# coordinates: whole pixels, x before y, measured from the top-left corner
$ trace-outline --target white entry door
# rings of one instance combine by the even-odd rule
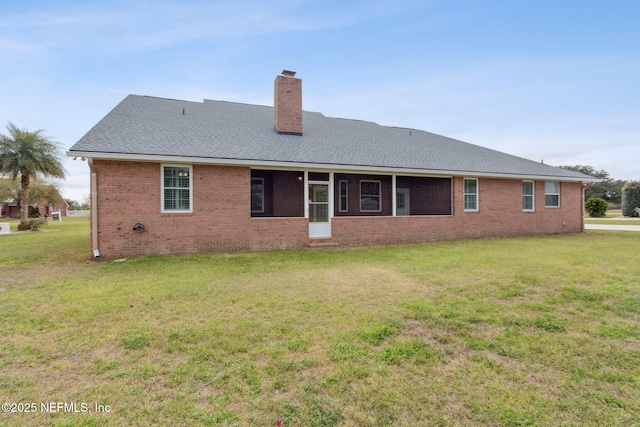
[[[329,206],[329,185],[325,183],[309,183],[309,238],[331,238],[331,230]]]
[[[396,216],[408,216],[410,213],[410,209],[409,188],[396,188]]]

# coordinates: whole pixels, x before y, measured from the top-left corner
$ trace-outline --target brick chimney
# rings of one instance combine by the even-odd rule
[[[274,85],[274,126],[277,133],[286,134],[302,135],[302,80],[295,77],[296,72],[283,70],[282,74],[276,77]]]

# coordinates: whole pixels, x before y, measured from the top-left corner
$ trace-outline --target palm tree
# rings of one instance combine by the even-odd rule
[[[32,132],[19,129],[9,121],[7,128],[9,135],[0,134],[0,172],[9,175],[13,180],[20,176],[21,184],[20,212],[21,216],[20,230],[29,229],[28,223],[28,211],[29,189],[31,178],[35,178],[40,174],[47,177],[64,178],[65,172],[60,159],[61,155],[59,146],[49,138],[43,135],[43,129]]]

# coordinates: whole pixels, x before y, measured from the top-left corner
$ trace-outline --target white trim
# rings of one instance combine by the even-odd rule
[[[161,200],[161,213],[167,213],[171,214],[176,213],[193,213],[193,169],[192,165],[182,164],[160,164],[160,170]],[[165,167],[184,168],[189,168],[189,209],[165,209],[165,196],[164,175],[164,171]]]
[[[338,212],[342,213],[344,212],[348,212],[349,205],[348,202],[349,202],[348,197],[348,180],[339,180],[338,183]],[[342,186],[341,188],[342,183],[345,183],[345,195],[344,193],[345,201],[345,209],[342,209]]]
[[[257,160],[233,159],[203,158],[199,157],[171,156],[91,152],[69,151],[65,154],[69,157],[83,157],[101,160],[117,160],[151,162],[169,162],[218,165],[245,166],[263,169],[302,170],[307,169],[316,171],[329,170],[345,172],[379,174],[389,175],[396,174],[406,176],[414,175],[419,176],[447,177],[462,176],[470,171],[443,170],[385,167],[348,165],[302,162],[269,161]],[[585,183],[602,182],[602,179],[585,180],[577,178],[563,177],[548,175],[528,175],[482,172],[473,172],[474,176],[480,177],[510,179],[520,180],[524,179],[539,180],[552,180],[562,182],[581,182]]]
[[[464,177],[463,180],[463,210],[466,212],[475,212],[479,211],[479,179],[477,178],[472,178]],[[474,193],[466,193],[465,182],[467,180],[476,182],[476,192]],[[466,201],[465,199],[467,195],[475,195],[475,201],[476,201],[474,209],[467,209],[466,206]]]
[[[99,234],[100,232],[98,226],[98,192],[97,173],[95,170],[93,162],[91,158],[88,159],[88,164],[90,168],[91,175],[90,182],[91,193],[90,208],[90,215],[92,251],[94,259],[99,257]]]
[[[326,239],[331,238],[332,232],[332,222],[334,205],[333,200],[334,195],[333,188],[333,173],[329,172],[329,181],[313,180],[308,180],[308,186],[314,185],[327,187],[327,200],[326,204],[327,208],[327,222],[315,222],[309,221],[308,235],[310,239]],[[309,211],[312,204],[317,205],[323,204],[326,202],[312,202],[307,198],[307,204]]]
[[[397,175],[395,174],[393,175],[392,176],[392,198],[391,196],[392,202],[392,216],[397,216],[397,188],[396,190],[397,182]]]
[[[304,181],[304,218],[309,219],[309,175],[307,170],[306,169],[303,173]]]
[[[381,180],[372,180],[360,179],[359,182],[359,191],[360,195],[359,202],[359,212],[382,212],[382,187]],[[366,182],[371,183],[377,183],[379,190],[378,195],[378,199],[379,209],[375,210],[366,210],[362,209],[362,183]]]
[[[396,200],[394,204],[395,208],[396,206],[396,211],[394,216],[411,216],[410,211],[411,213],[410,206],[410,189],[408,188],[398,188],[396,191]],[[407,211],[405,215],[398,215],[397,212],[397,205],[398,201],[397,198],[401,193],[405,197],[404,201],[405,207],[404,205],[403,211]]]
[[[525,209],[524,206],[524,197],[530,195],[525,195],[524,192],[524,185],[522,188],[522,208],[523,212],[534,212],[535,210],[535,181],[527,180],[523,180],[523,185],[526,181],[532,184],[532,193],[530,196],[532,201],[531,206],[532,204],[532,209]]]
[[[549,181],[545,181],[545,208],[560,208],[561,206],[561,185],[560,181],[553,181],[547,180]],[[547,182],[552,183],[557,183],[558,187],[558,192],[556,193],[547,193],[547,189],[546,186]],[[558,204],[556,205],[547,205],[546,198],[547,195],[557,195],[558,199]]]
[[[329,225],[331,228],[331,222],[334,215],[335,206],[334,205],[335,196],[334,191],[334,174],[333,172],[329,172],[329,195],[328,193],[329,199],[329,210],[328,215],[329,221]]]

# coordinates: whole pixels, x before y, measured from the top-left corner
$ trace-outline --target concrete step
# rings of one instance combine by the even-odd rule
[[[337,247],[340,245],[337,243],[330,240],[332,239],[311,239],[308,244],[308,248],[314,249],[327,248],[332,248]]]

